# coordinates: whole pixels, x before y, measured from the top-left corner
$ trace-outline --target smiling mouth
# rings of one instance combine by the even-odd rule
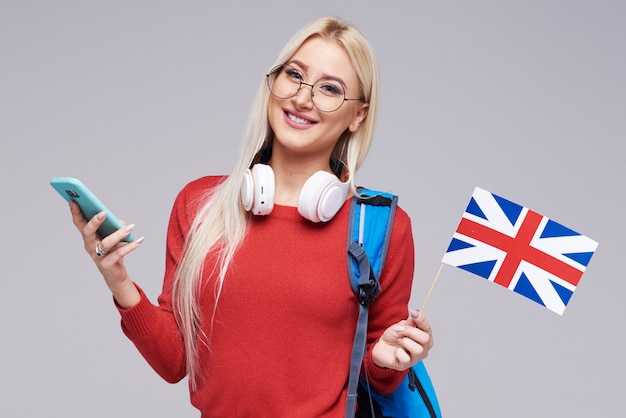
[[[285,113],[288,118],[292,121],[299,124],[312,124],[316,123],[316,122],[299,117],[287,111]]]

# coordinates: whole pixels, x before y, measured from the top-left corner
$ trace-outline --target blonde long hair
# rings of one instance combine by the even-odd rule
[[[201,314],[199,310],[198,298],[203,284],[201,279],[206,272],[204,268],[211,268],[210,274],[217,273],[214,292],[217,306],[226,273],[236,251],[246,234],[248,216],[241,203],[240,190],[245,172],[253,162],[258,160],[262,150],[272,146],[273,136],[267,117],[269,91],[264,79],[259,88],[250,113],[241,154],[230,176],[206,197],[206,201],[198,212],[187,237],[183,254],[174,282],[173,293],[173,305],[176,318],[183,335],[188,373],[192,390],[197,389],[197,380],[201,373],[197,355],[198,342],[209,345],[210,338],[201,331]],[[357,131],[352,133],[347,129],[340,137],[333,151],[332,157],[344,162],[351,174],[351,188],[355,191],[353,175],[362,164],[370,148],[376,123],[379,95],[379,73],[378,66],[372,47],[362,34],[352,25],[333,17],[325,17],[314,20],[300,29],[289,41],[280,53],[272,68],[287,61],[306,40],[316,36],[335,41],[346,50],[355,69],[364,101],[369,104],[368,114]],[[212,266],[205,266],[206,255],[210,253],[215,256],[216,264]],[[211,325],[215,316],[214,308]]]

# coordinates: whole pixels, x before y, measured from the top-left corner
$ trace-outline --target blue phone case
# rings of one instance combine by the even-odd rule
[[[123,223],[79,180],[72,177],[56,177],[51,180],[50,185],[67,201],[73,201],[77,203],[85,218],[88,220],[103,210],[107,212],[105,221],[98,230],[98,234],[103,238],[124,227]],[[132,233],[122,241],[130,242],[134,240]]]

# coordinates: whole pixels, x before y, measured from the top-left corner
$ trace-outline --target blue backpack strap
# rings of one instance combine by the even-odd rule
[[[346,417],[354,417],[358,401],[357,396],[361,366],[365,352],[366,344],[369,306],[378,296],[380,289],[378,279],[383,269],[386,257],[397,204],[397,196],[372,190],[359,188],[359,196],[352,198],[348,232],[348,267],[350,284],[359,302],[359,314],[351,357],[346,412]],[[436,394],[429,375],[422,360],[410,369],[401,385],[391,394],[383,396],[367,387],[368,394],[376,403],[383,416],[399,416],[413,418],[441,418],[441,413]]]
[[[362,188],[358,188],[361,197],[357,196],[352,198],[348,232],[348,266],[352,289],[358,296],[365,286],[366,288],[371,285],[371,281],[377,281],[384,264],[386,257],[398,199],[395,195]],[[368,259],[367,264],[360,264],[365,263],[364,258]],[[361,272],[365,272],[362,278]]]
[[[387,253],[397,202],[397,196],[367,189],[358,188],[359,195],[352,198],[348,229],[348,267],[350,282],[352,288],[359,301],[359,315],[352,350],[346,411],[346,417],[354,417],[357,403],[357,392],[362,360],[365,354],[369,306],[378,296],[380,289],[378,278],[383,267]]]

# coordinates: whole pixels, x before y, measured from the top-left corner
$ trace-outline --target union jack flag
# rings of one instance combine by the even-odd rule
[[[597,242],[527,208],[479,188],[475,188],[474,192],[441,262],[458,267],[505,287],[530,299],[561,315],[562,315],[591,258],[597,247]]]

